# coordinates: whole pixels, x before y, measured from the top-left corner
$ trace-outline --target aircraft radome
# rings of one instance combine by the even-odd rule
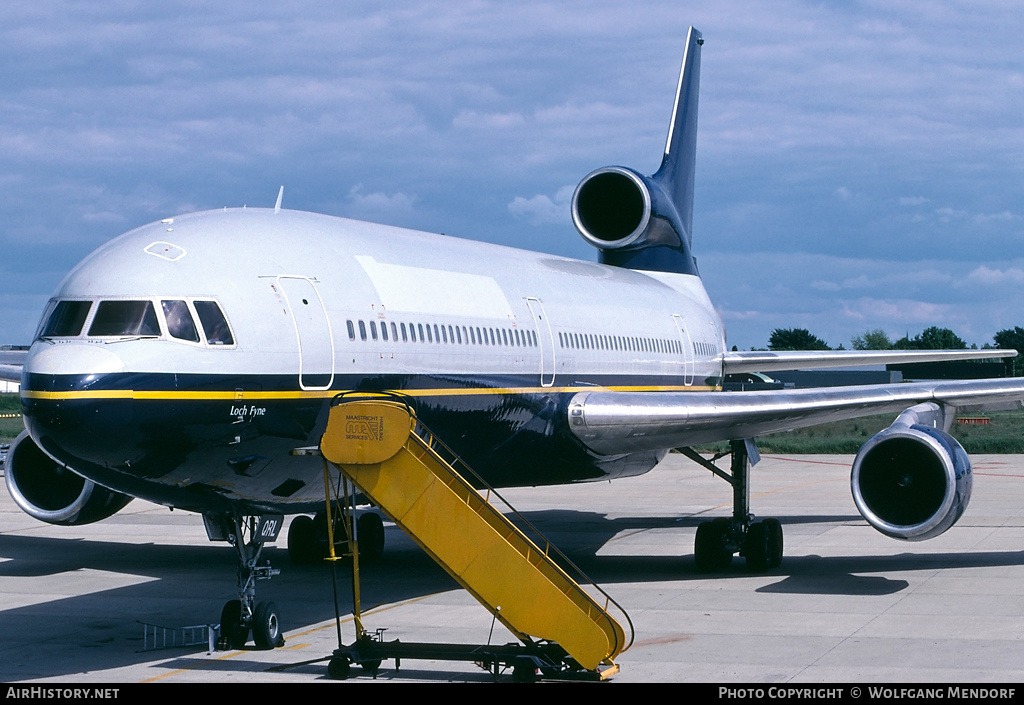
[[[708,441],[732,441],[733,514],[699,526],[694,550],[698,570],[720,570],[739,552],[754,570],[772,569],[782,560],[782,528],[777,520],[751,521],[747,481],[756,435],[862,415],[902,411],[896,423],[864,444],[852,467],[853,494],[860,512],[878,530],[899,539],[925,540],[950,528],[967,507],[972,477],[968,457],[948,432],[958,410],[1022,404],[1024,381],[1001,380],[725,393],[722,381],[730,373],[887,362],[1005,356],[1015,351],[728,353],[725,330],[697,272],[692,224],[701,34],[689,31],[663,159],[653,176],[615,165],[585,175],[572,198],[572,218],[581,235],[599,250],[599,264],[478,242],[281,208],[238,208],[179,215],[121,234],[88,256],[65,277],[47,305],[19,376],[26,429],[10,450],[5,482],[18,505],[32,516],[52,524],[78,525],[108,518],[135,497],[202,514],[211,540],[232,539],[240,558],[239,597],[224,608],[235,646],[252,632],[260,648],[281,643],[277,616],[267,603],[255,603],[254,581],[273,572],[257,565],[266,526],[275,537],[283,514],[300,514],[289,531],[289,551],[296,560],[315,556],[326,534],[322,461],[301,451],[319,446],[333,397],[343,392],[399,392],[431,431],[495,487],[586,482],[640,474],[654,468],[670,449],[687,448]],[[357,524],[368,555],[383,549],[380,516],[370,511]]]

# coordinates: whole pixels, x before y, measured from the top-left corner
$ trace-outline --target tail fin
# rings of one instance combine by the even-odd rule
[[[691,26],[688,35],[664,155],[661,166],[652,178],[670,194],[679,214],[687,242],[692,244],[692,222],[696,157],[696,142],[700,69],[700,48],[703,43],[702,34]]]
[[[573,195],[572,210],[574,223],[583,237],[600,250],[600,260],[604,263],[633,269],[698,274],[691,252],[700,58],[701,32],[691,27],[688,34],[665,151],[660,168],[653,176],[644,176],[631,169],[615,166],[599,169],[583,178]]]

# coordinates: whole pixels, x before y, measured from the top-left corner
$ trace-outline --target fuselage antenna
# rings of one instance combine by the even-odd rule
[[[279,191],[276,202],[274,210],[275,214],[279,212],[281,207],[283,196],[284,187],[285,186],[281,185]]]

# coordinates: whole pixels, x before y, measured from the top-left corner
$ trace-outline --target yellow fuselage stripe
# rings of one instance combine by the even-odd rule
[[[177,391],[111,390],[61,391],[53,392],[22,389],[21,396],[28,399],[58,401],[81,400],[111,400],[115,399],[138,400],[236,401],[249,400],[283,400],[331,398],[345,390],[242,391]],[[713,386],[656,385],[652,386],[620,386],[598,387],[592,386],[546,387],[476,388],[460,388],[393,390],[399,393],[413,397],[504,395],[519,395],[535,393],[571,393],[600,390],[631,392],[666,391],[717,391]]]

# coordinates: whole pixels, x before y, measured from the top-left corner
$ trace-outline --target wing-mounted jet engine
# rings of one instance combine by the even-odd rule
[[[854,500],[862,516],[877,530],[893,538],[915,541],[930,539],[951,528],[967,509],[972,487],[972,471],[970,461],[962,446],[945,431],[945,411],[934,403],[925,403],[910,408],[903,412],[891,426],[874,436],[860,449],[852,468],[851,483]]]
[[[108,518],[128,504],[132,497],[109,490],[93,483],[46,455],[24,430],[11,445],[5,467],[5,479],[10,495],[21,509],[34,518],[54,525],[73,526],[88,524]]]
[[[584,239],[599,249],[601,263],[633,269],[697,274],[691,248],[698,98],[701,34],[691,27],[688,37],[662,165],[653,176],[645,176],[632,169],[618,166],[603,167],[587,175],[576,188],[571,205],[574,224]]]

